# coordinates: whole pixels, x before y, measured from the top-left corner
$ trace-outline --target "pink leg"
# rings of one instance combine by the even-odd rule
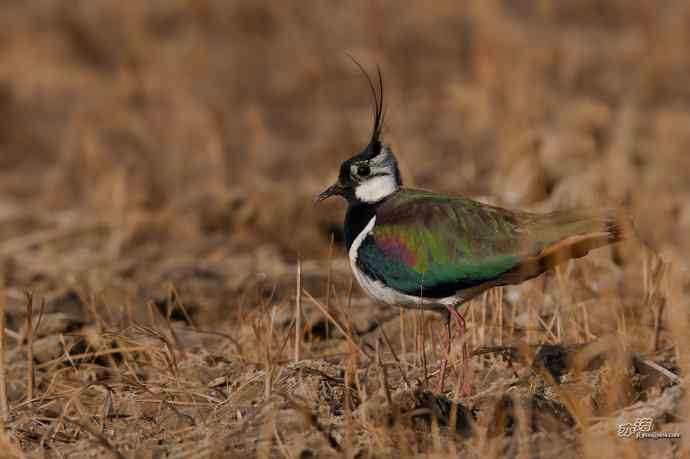
[[[442,394],[445,380],[445,374],[447,367],[448,361],[448,357],[450,353],[451,349],[451,339],[450,316],[444,313],[444,319],[445,324],[444,329],[444,338],[443,349],[445,353],[443,358],[441,362],[441,367],[438,381],[434,393],[437,394]]]
[[[460,390],[460,395],[469,395],[472,391],[472,373],[470,370],[470,364],[469,353],[467,349],[467,342],[462,343],[462,387]],[[455,319],[455,323],[458,328],[458,332],[461,338],[465,335],[465,319],[460,314],[454,306],[446,306],[448,313],[448,342],[447,349],[450,354],[450,320]],[[442,365],[441,369],[442,371],[441,375],[443,376],[443,370],[445,370],[445,365]]]

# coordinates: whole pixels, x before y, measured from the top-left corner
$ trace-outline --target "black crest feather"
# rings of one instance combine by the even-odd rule
[[[380,138],[384,123],[385,115],[385,109],[383,100],[384,96],[384,92],[382,75],[379,65],[376,66],[378,78],[378,92],[371,77],[361,64],[351,55],[347,54],[350,59],[357,65],[368,83],[372,93],[373,99],[374,120],[371,139],[369,145],[369,149],[372,156],[374,156],[379,153],[381,147],[380,142]]]

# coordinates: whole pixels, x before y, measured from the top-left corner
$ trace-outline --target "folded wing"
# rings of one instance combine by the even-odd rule
[[[389,286],[409,295],[431,298],[446,298],[461,290],[472,289],[481,293],[482,288],[519,282],[541,274],[547,269],[567,259],[585,255],[590,250],[617,240],[620,236],[617,215],[607,211],[566,211],[540,215],[506,210],[460,197],[448,197],[415,190],[404,189],[386,202],[377,211],[377,221],[374,230],[364,240],[358,252],[357,263],[360,269]]]

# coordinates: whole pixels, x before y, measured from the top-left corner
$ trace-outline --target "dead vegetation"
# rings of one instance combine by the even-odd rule
[[[138,1],[9,2],[0,12],[0,284],[5,324],[0,397],[2,457],[448,457],[687,457],[690,453],[688,414],[690,205],[690,6],[685,2],[502,1],[434,2],[431,6],[384,1],[343,4],[163,0]],[[385,136],[398,154],[407,184],[538,210],[577,205],[625,207],[635,218],[639,239],[602,250],[519,287],[493,291],[465,307],[476,391],[458,402],[461,367],[456,356],[444,398],[431,395],[438,371],[440,325],[436,316],[376,306],[354,286],[340,245],[343,205],[311,206],[312,198],[335,176],[339,162],[363,146],[370,123],[367,87],[343,51],[383,69],[388,107]],[[617,436],[619,425],[651,417],[654,431],[680,433],[679,439],[639,440]]]

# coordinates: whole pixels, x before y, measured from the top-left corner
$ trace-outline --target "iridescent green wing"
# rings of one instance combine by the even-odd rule
[[[358,252],[357,265],[371,276],[404,293],[431,298],[441,298],[453,295],[458,291],[486,284],[514,283],[535,276],[566,259],[582,256],[592,249],[619,239],[619,228],[615,213],[607,211],[572,210],[539,215],[499,208],[461,197],[450,197],[417,190],[403,189],[383,202],[376,212],[376,224],[372,232],[363,242]]]
[[[411,295],[421,295],[430,298],[440,298],[450,296],[459,290],[473,287],[492,280],[516,266],[531,247],[525,247],[520,215],[463,198],[453,198],[412,190],[403,190],[378,209],[376,227],[364,241],[358,253],[358,265],[370,275],[382,281],[389,286]]]

